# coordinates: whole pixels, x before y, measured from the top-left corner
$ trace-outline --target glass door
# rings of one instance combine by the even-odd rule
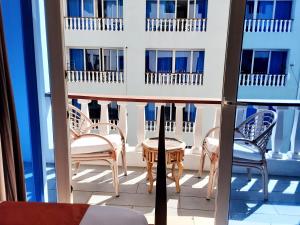
[[[299,186],[300,178],[299,149],[298,144],[300,139],[299,132],[299,65],[295,62],[299,61],[300,49],[298,38],[299,27],[295,26],[299,20],[297,13],[300,9],[300,4],[296,1],[255,1],[247,0],[245,17],[236,15],[239,19],[243,18],[244,25],[242,38],[243,40],[240,54],[231,59],[232,64],[236,59],[235,71],[231,70],[231,75],[237,71],[238,76],[227,76],[225,71],[224,96],[225,101],[222,116],[222,129],[228,125],[230,134],[225,134],[226,130],[221,131],[220,175],[221,169],[226,168],[231,171],[230,192],[229,205],[229,224],[299,224],[300,198]],[[230,168],[224,164],[224,159],[232,158]],[[277,18],[278,14],[283,15],[290,15],[285,21]],[[219,187],[219,195],[224,192]],[[241,48],[235,44],[233,48]],[[228,50],[227,55],[233,51]],[[238,84],[235,88],[232,84]],[[226,118],[226,108],[228,113]]]

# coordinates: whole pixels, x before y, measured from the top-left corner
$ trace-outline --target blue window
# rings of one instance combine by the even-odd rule
[[[175,72],[178,73],[183,73],[190,72],[190,60],[191,52],[183,51],[177,51],[176,53],[175,68]]]
[[[171,73],[172,71],[172,51],[159,51],[157,52],[158,56],[157,67],[157,72],[162,73]]]
[[[104,0],[104,17],[109,18],[117,18],[117,0]]]
[[[156,108],[154,103],[148,103],[145,107],[145,117],[146,121],[155,121],[156,119]]]
[[[157,18],[157,0],[147,0],[146,5],[146,18]]]
[[[258,2],[257,11],[257,19],[272,19],[273,17],[273,5],[274,5],[273,1],[260,1]]]
[[[243,50],[242,55],[241,72],[243,74],[250,74],[252,73],[251,68],[252,70],[252,62],[253,54],[253,50]]]
[[[269,74],[286,74],[286,68],[287,52],[285,51],[273,51],[271,52],[270,69]]]
[[[81,17],[82,13],[81,15],[81,0],[68,0],[67,5],[68,16],[71,17]]]
[[[192,71],[194,73],[203,73],[204,69],[204,58],[205,56],[204,51],[194,51],[193,54],[193,63],[192,68],[193,66]]]
[[[254,1],[247,1],[246,3],[245,18],[246,19],[253,19],[254,11]]]
[[[175,18],[175,1],[173,0],[161,0],[160,3],[160,7],[159,5],[160,9],[160,18]]]
[[[196,0],[196,9],[197,9],[196,11],[195,18],[207,18],[207,0]]]
[[[196,114],[196,106],[195,108],[194,104],[186,104],[185,108],[183,110],[183,121],[191,122],[195,122]]]
[[[118,50],[118,62],[119,60],[118,67],[119,72],[120,71],[124,71],[124,51],[122,50]]]
[[[104,17],[107,18],[122,18],[123,16],[123,0],[104,0]],[[118,9],[117,11],[117,7],[118,5]]]
[[[82,49],[70,49],[70,70],[84,71],[84,50]]]
[[[91,71],[99,71],[99,50],[97,49],[87,49],[86,52],[86,70]]]
[[[84,0],[83,3],[83,16],[86,17],[93,17],[94,15],[94,5],[93,1],[95,0]]]
[[[156,51],[154,50],[147,50],[146,53],[146,63],[145,68],[146,72],[156,72]]]
[[[258,74],[267,74],[268,72],[268,68],[269,56],[270,52],[268,51],[255,51],[254,59],[253,72],[253,73]]]
[[[176,115],[176,108],[174,103],[167,103],[165,107],[165,120],[168,121],[175,121]]]
[[[285,20],[291,19],[292,2],[293,1],[278,1],[276,2],[275,15],[275,19],[287,19]]]

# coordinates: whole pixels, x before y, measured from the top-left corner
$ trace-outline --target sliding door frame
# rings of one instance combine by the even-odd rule
[[[45,1],[46,27],[47,35],[48,53],[49,63],[49,68],[51,91],[51,98],[53,117],[53,132],[55,157],[57,189],[57,201],[67,203],[71,202],[71,169],[70,158],[69,133],[67,115],[67,96],[65,74],[65,56],[63,24],[63,1],[59,0],[51,0],[49,1]]]
[[[228,31],[226,51],[226,56],[224,69],[223,86],[221,113],[220,147],[219,170],[216,204],[215,223],[217,225],[227,225],[229,220],[229,211],[232,165],[232,155],[235,121],[236,106],[238,86],[238,81],[240,69],[240,60],[242,48],[244,19],[246,0],[231,0],[228,25]]]

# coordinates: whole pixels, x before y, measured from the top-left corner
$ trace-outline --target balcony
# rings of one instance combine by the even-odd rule
[[[265,86],[272,87],[284,87],[286,84],[287,75],[285,74],[240,74],[239,81],[239,85],[242,86],[262,86],[267,87]]]
[[[152,18],[147,18],[146,21],[146,31],[151,32],[205,32],[207,28],[207,19],[201,18],[197,18],[177,19],[172,19]]]
[[[244,32],[273,32],[277,33],[281,32],[281,33],[285,32],[285,33],[293,31],[292,30],[292,24],[293,20],[289,19],[290,20],[271,19],[246,19],[244,22]]]
[[[65,17],[65,29],[68,30],[78,30],[99,31],[123,31],[124,27],[123,18],[105,18],[85,17]]]
[[[124,82],[124,72],[122,71],[73,71],[67,70],[69,71],[66,71],[68,83],[90,83],[109,84],[123,84]]]
[[[183,85],[202,86],[203,84],[203,74],[201,73],[160,73],[146,72],[145,75],[145,84],[150,85]]]

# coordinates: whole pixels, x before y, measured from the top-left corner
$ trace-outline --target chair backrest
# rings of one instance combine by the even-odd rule
[[[71,138],[73,139],[77,137],[86,132],[86,128],[92,125],[92,121],[85,115],[76,107],[70,104],[68,105],[69,121],[69,125],[72,137]]]
[[[236,132],[242,136],[242,138],[246,139],[256,145],[264,152],[266,152],[267,145],[270,137],[272,133],[272,130],[276,123],[277,119],[277,113],[271,110],[262,110],[254,114],[249,117],[237,127],[235,129]]]
[[[215,127],[211,129],[210,129],[205,136],[203,140],[202,147],[203,150],[205,150],[210,153],[214,153],[219,154],[219,141],[220,131],[220,127]]]

